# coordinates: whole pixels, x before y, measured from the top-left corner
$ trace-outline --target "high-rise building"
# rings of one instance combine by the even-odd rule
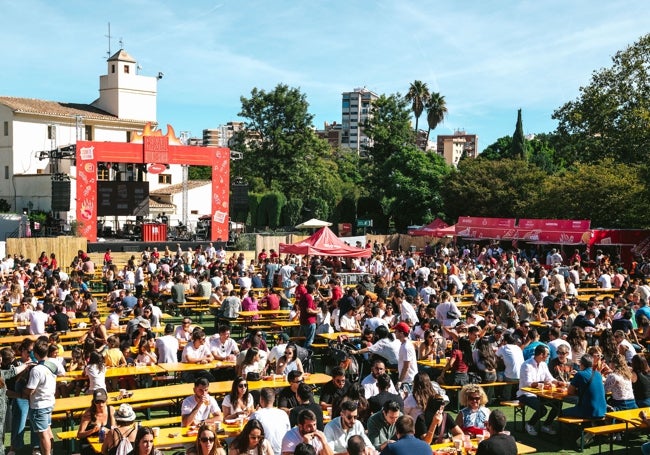
[[[367,147],[371,145],[370,139],[364,134],[363,127],[364,122],[371,116],[371,104],[378,98],[377,94],[365,88],[356,88],[351,92],[344,92],[342,95],[342,114],[341,147],[352,149],[360,153]]]
[[[217,129],[203,129],[203,146],[212,147],[228,147],[234,134],[242,130],[244,126],[243,122],[229,122],[224,125],[220,125]]]
[[[437,135],[437,153],[444,157],[447,164],[457,166],[459,159],[464,156],[468,158],[476,158],[478,154],[478,136],[473,134],[468,134],[464,131],[458,130],[452,135]]]

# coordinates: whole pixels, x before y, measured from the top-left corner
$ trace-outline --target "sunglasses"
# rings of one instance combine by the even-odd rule
[[[238,388],[243,388],[241,389],[247,388],[247,384],[240,384],[239,383]]]
[[[215,439],[215,437],[202,437],[201,436],[200,441],[204,443],[211,442],[209,443],[214,443]]]
[[[479,396],[473,396],[468,398],[471,401],[478,401],[482,398]]]
[[[568,355],[568,352],[557,352],[558,355]]]
[[[97,404],[102,404],[107,402],[104,400],[95,400],[94,403]]]

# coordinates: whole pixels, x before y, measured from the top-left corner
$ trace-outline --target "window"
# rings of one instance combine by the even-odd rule
[[[158,183],[161,184],[171,184],[172,182],[171,174],[159,174],[158,179]]]
[[[125,74],[129,74],[130,70],[130,66],[129,65],[125,65],[124,68],[124,72]]]
[[[111,67],[111,73],[115,73],[116,71],[116,69],[115,64],[112,64]]]
[[[106,168],[100,168],[102,169],[98,169],[97,176],[97,180],[100,181],[108,181],[109,179],[109,170]]]
[[[92,141],[93,139],[93,130],[91,125],[85,125],[85,133],[84,137],[86,141]]]
[[[4,121],[4,126],[3,124],[4,130],[4,136],[8,136],[9,134],[9,123],[8,121]]]
[[[132,132],[130,131],[126,131],[126,141],[127,143],[131,142],[131,136]]]
[[[9,178],[9,166],[5,166],[5,179],[8,180]]]
[[[54,125],[48,125],[47,130],[47,138],[51,140],[56,139],[56,126]]]

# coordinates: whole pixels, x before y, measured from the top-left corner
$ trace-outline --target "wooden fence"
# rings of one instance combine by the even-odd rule
[[[8,238],[6,244],[6,255],[20,255],[31,260],[31,262],[36,262],[43,251],[49,256],[51,253],[55,253],[60,269],[65,270],[70,265],[79,250],[87,251],[87,241],[84,237],[61,236],[59,237],[45,237],[23,238]]]

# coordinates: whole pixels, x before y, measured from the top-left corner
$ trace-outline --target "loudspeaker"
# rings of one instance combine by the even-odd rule
[[[248,210],[249,204],[249,198],[248,194],[249,184],[232,184],[232,193],[231,202],[233,210],[238,211],[244,210]]]
[[[71,181],[52,181],[52,196],[51,211],[69,211],[70,209]]]

